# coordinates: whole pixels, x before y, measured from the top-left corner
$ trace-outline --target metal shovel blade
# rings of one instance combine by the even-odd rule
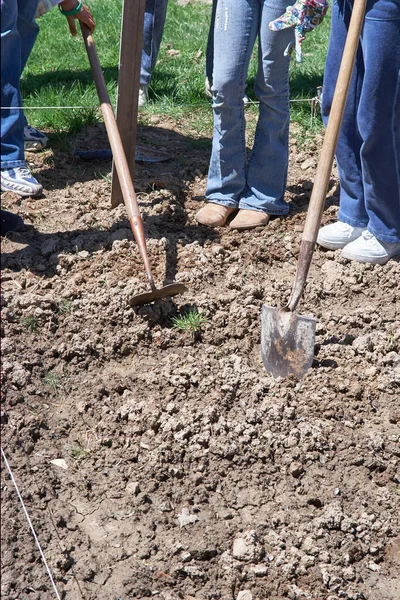
[[[262,310],[261,345],[262,358],[265,369],[274,377],[286,377],[292,373],[300,380],[312,364],[314,356],[314,349],[316,320],[311,317],[300,316],[288,310],[280,310],[264,305]]]
[[[129,301],[131,307],[150,303],[160,298],[165,298],[172,297],[179,294],[182,294],[188,291],[188,288],[183,284],[177,283],[173,283],[165,286],[159,289],[155,289],[150,292],[141,293],[132,297]]]

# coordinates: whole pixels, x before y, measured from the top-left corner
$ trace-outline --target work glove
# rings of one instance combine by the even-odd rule
[[[278,18],[269,23],[269,28],[274,31],[278,31],[290,27],[294,27],[295,33],[295,38],[296,60],[298,63],[302,62],[302,43],[307,32],[311,31],[321,23],[329,8],[328,0],[298,0],[292,5],[287,7],[286,12]],[[293,44],[289,44],[284,54],[291,54],[293,50]]]

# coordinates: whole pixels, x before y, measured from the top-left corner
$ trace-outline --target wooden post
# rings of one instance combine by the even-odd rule
[[[124,0],[123,5],[120,50],[118,86],[116,116],[117,124],[122,141],[132,180],[134,182],[136,141],[137,131],[138,97],[140,81],[140,71],[143,39],[145,0]],[[112,176],[111,204],[113,209],[123,202],[121,190],[116,169],[113,163]]]

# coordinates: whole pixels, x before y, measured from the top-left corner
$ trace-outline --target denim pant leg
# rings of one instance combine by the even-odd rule
[[[361,158],[365,206],[368,216],[368,230],[381,240],[387,242],[400,242],[400,2],[391,0],[369,0],[361,41],[364,63],[364,77],[357,115],[358,126],[363,143],[361,149]]]
[[[217,5],[217,0],[213,0],[211,17],[209,30],[208,35],[206,51],[206,77],[212,85],[213,75],[214,38],[215,17]]]
[[[269,23],[284,13],[288,4],[288,0],[264,0],[259,30],[258,69],[255,85],[255,90],[259,103],[259,117],[247,174],[247,192],[240,201],[239,208],[261,211],[273,215],[285,215],[290,210],[284,199],[287,179],[288,161],[288,144],[290,113],[289,104],[289,74],[290,56],[285,56],[285,50],[290,43],[294,43],[294,33],[291,27],[274,33],[269,28]]]
[[[362,142],[357,125],[357,110],[362,84],[364,68],[361,49],[359,46],[356,58],[336,150],[336,161],[338,169],[340,182],[340,208],[344,207],[345,213],[337,216],[343,221],[353,226],[367,227],[368,217],[365,207],[360,153]],[[322,104],[322,115],[325,126],[327,124],[330,112],[337,79],[351,15],[351,10],[345,1],[340,0],[341,4],[334,0],[331,7],[331,30],[324,74]]]
[[[33,20],[37,5],[37,0],[3,0],[1,4],[1,106],[8,107],[22,107],[22,101],[20,89],[20,78],[27,59],[36,39],[38,29]],[[13,168],[25,165],[24,154],[23,131],[25,122],[23,111],[11,108],[1,109],[1,168]],[[18,30],[21,24],[22,30]]]
[[[398,41],[400,37],[400,4],[393,0],[368,0],[365,20],[336,151],[336,157],[341,185],[339,219],[353,226],[366,227],[382,241],[400,242],[400,46]],[[332,4],[331,31],[325,73],[322,106],[324,122],[328,119],[351,13],[351,6],[343,0]]]
[[[159,51],[163,34],[166,18],[168,0],[146,0],[144,20],[144,30],[140,80],[140,85],[149,85]]]
[[[31,1],[27,2],[23,0],[18,0],[18,20],[17,27],[20,34],[21,42],[21,72],[23,72],[34,45],[39,32],[39,27],[34,17],[32,17],[32,5],[36,3]],[[27,125],[27,121],[24,113],[23,112],[24,126]]]
[[[206,198],[212,202],[222,204],[229,207],[237,207],[240,199],[246,187],[246,158],[244,106],[243,99],[249,62],[257,34],[261,10],[261,0],[218,0],[215,19],[214,40],[214,59],[212,91],[213,95],[214,130],[206,193]]]

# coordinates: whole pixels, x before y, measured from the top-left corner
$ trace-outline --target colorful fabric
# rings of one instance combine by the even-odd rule
[[[297,62],[301,62],[302,56],[301,45],[306,33],[311,31],[321,23],[328,10],[329,5],[327,0],[297,0],[294,5],[287,7],[286,12],[277,19],[269,23],[269,28],[274,31],[278,31],[290,27],[295,27],[296,47],[296,56]]]

